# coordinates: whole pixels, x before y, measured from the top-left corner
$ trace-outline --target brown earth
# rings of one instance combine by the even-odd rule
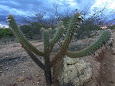
[[[44,72],[35,64],[24,50],[19,43],[11,43],[9,44],[1,44],[0,47],[0,86],[45,86]],[[93,69],[93,75],[91,80],[84,85],[85,86],[115,86],[115,41],[113,42],[113,46],[114,47],[105,49],[99,54],[100,56],[90,59],[88,58],[83,58],[90,62]],[[39,50],[43,51],[43,46],[42,42],[32,41],[30,42],[35,45]],[[115,40],[115,33],[114,31],[112,35]],[[42,62],[43,62],[43,58],[38,56]],[[82,42],[86,43],[85,40],[80,41],[78,42]]]
[[[100,51],[98,56],[91,56],[94,57],[94,61],[93,59],[91,60],[87,60],[90,62],[93,69],[93,75],[91,80],[84,85],[85,86],[115,86],[115,33],[113,30],[112,38],[114,39],[113,44],[113,46],[111,47],[108,46],[107,48],[105,45],[104,50],[103,48],[101,53]]]

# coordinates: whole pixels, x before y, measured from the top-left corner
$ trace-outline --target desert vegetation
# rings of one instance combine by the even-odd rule
[[[111,24],[108,24],[104,21],[110,16],[113,15],[113,12],[108,15],[108,16],[104,16],[103,13],[106,8],[104,8],[100,10],[95,10],[95,12],[89,16],[87,16],[87,14],[88,12],[84,10],[80,12],[79,13],[77,9],[69,14],[68,9],[65,13],[67,14],[62,14],[58,13],[59,11],[58,6],[57,4],[53,4],[54,8],[54,16],[50,16],[50,18],[44,18],[46,12],[43,12],[35,13],[35,16],[33,17],[28,16],[28,18],[23,18],[24,20],[27,24],[21,25],[19,25],[15,22],[17,22],[13,16],[14,15],[10,15],[7,17],[7,21],[9,24],[9,28],[0,28],[0,39],[3,40],[3,43],[7,44],[7,41],[9,44],[9,41],[13,43],[15,42],[20,43],[22,47],[31,58],[36,64],[38,66],[41,68],[44,74],[45,78],[46,85],[49,86],[55,85],[56,82],[53,79],[55,73],[53,73],[55,68],[64,58],[68,57],[71,59],[75,58],[80,58],[85,57],[91,55],[95,55],[95,53],[99,50],[100,50],[105,46],[107,45],[112,46],[112,42],[110,40],[113,40],[113,38],[111,38],[113,32],[115,28],[115,25],[110,23]],[[71,43],[75,42],[76,45],[77,43],[78,40],[91,39],[89,38],[93,39],[96,37],[97,37],[95,41],[94,40],[92,44],[85,45],[85,48],[82,48],[81,50],[81,45],[76,47],[80,48],[76,52],[75,50],[76,46],[75,45],[73,46],[72,47]],[[43,49],[42,51],[40,50],[29,41],[33,41],[33,40],[38,42],[39,43],[43,43],[42,47]],[[107,27],[106,29],[102,29],[101,26],[103,26],[106,25]],[[70,83],[68,82],[69,83],[64,83],[64,86],[69,86]],[[43,61],[39,60],[43,57]],[[52,53],[53,51],[54,55],[52,57]],[[55,48],[55,46],[58,46],[58,48]],[[54,53],[55,49],[57,52]],[[73,49],[71,52],[70,50],[73,48]],[[57,83],[60,84],[60,82]],[[14,86],[16,85],[11,85]],[[99,34],[98,32],[99,30]]]
[[[111,32],[109,31],[104,31],[103,33],[97,41],[93,44],[87,48],[86,48],[83,50],[77,52],[73,52],[67,51],[70,43],[74,35],[74,32],[79,28],[81,27],[79,26],[83,21],[83,19],[79,12],[75,13],[71,19],[69,24],[68,25],[68,29],[66,26],[66,28],[64,26],[62,21],[60,21],[59,25],[57,27],[56,36],[55,34],[52,40],[49,40],[49,32],[53,29],[49,28],[50,29],[41,28],[41,31],[43,35],[44,48],[44,52],[39,51],[39,50],[29,43],[16,24],[15,20],[12,15],[9,15],[8,18],[7,18],[10,24],[11,25],[9,25],[13,33],[19,41],[20,42],[22,46],[33,60],[37,63],[38,66],[44,70],[47,86],[51,86],[52,84],[52,80],[51,67],[53,67],[55,65],[66,55],[72,58],[76,58],[86,56],[90,54],[95,52],[95,51],[106,43],[109,39],[111,35]],[[59,48],[57,55],[56,53],[54,57],[50,62],[50,54],[53,49],[54,46],[57,41],[59,41],[60,38],[64,35],[63,33],[64,29],[68,30],[67,31],[67,32],[64,37],[64,41],[61,46],[60,49]],[[41,62],[34,54],[41,56],[43,56],[45,61],[44,64],[42,63]]]

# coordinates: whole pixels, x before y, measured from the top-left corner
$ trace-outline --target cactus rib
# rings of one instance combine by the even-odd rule
[[[12,15],[9,15],[8,19],[12,19],[9,21],[10,25],[10,26],[14,34],[18,39],[21,44],[23,44],[23,46],[24,46],[36,54],[40,56],[43,56],[44,54],[36,48],[30,43],[27,41],[27,40],[18,27],[15,21],[15,20]]]
[[[110,31],[104,31],[98,40],[95,42],[90,46],[80,51],[75,51],[77,52],[73,51],[73,52],[68,51],[66,54],[68,56],[72,58],[77,58],[89,55],[96,51],[98,49],[105,43],[108,41],[111,36]]]

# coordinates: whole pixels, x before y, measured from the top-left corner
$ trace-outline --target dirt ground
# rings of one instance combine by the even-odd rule
[[[115,86],[115,30],[112,35],[113,40],[114,39],[113,43],[113,47],[108,51],[106,53],[104,56],[104,58],[101,62],[101,70],[102,74],[101,72],[102,76],[102,81],[101,79],[102,83],[101,82],[102,86]]]
[[[35,64],[24,50],[19,43],[11,43],[9,44],[1,44],[0,47],[0,86],[45,86],[44,72]],[[94,75],[90,81],[83,86],[115,86],[115,41],[113,43],[113,47],[104,51],[105,53],[100,54],[102,58],[101,59],[99,58],[87,59],[89,58],[85,59],[90,62],[91,62],[93,70],[93,75]],[[43,51],[43,46],[42,42],[32,41],[30,42],[35,45],[39,50]],[[112,37],[115,39],[115,32],[113,32]],[[38,56],[42,62],[43,62],[43,58]]]

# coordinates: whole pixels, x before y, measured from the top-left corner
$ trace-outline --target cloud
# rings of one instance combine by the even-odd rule
[[[102,8],[106,6],[107,9],[115,9],[115,0],[97,0],[96,3],[91,7],[94,8],[95,7]]]
[[[13,14],[13,15],[17,14],[25,16],[26,14],[27,13],[29,13],[29,11],[32,15],[32,11],[38,11],[36,10],[47,12],[49,14],[53,13],[54,11],[52,10],[54,10],[52,5],[53,3],[57,3],[61,8],[62,10],[67,9],[67,7],[71,9],[69,10],[75,10],[76,8],[81,9],[82,6],[83,8],[88,0],[83,1],[85,0],[60,0],[56,1],[52,0],[26,0],[28,1],[24,0],[1,0],[0,5],[0,7],[1,9],[6,11],[10,13],[8,14]],[[91,0],[90,2],[92,3]],[[24,12],[26,11],[26,13]],[[60,12],[62,12],[61,10]]]
[[[91,10],[96,8],[99,7],[101,8],[104,2],[105,3],[111,3],[108,1],[112,1],[113,0],[103,0],[103,3],[102,0],[0,0],[0,23],[4,23],[5,25],[5,19],[6,21],[5,17],[6,17],[10,14],[11,14],[15,17],[18,22],[22,22],[20,18],[23,17],[30,16],[34,16],[33,14],[38,11],[42,12],[46,12],[47,13],[46,16],[48,17],[49,15],[53,15],[55,12],[55,10],[53,6],[53,3],[58,4],[59,10],[60,13],[64,13],[67,8],[70,9],[67,11],[71,12],[73,10],[78,9],[78,11],[86,10],[91,11]],[[115,1],[111,2],[113,3],[107,8],[114,9],[115,9]]]
[[[33,15],[37,10],[42,11],[46,12],[45,11],[51,12],[50,11],[50,7],[47,7],[47,3],[44,3],[48,1],[46,0],[44,0],[44,2],[40,0],[26,0],[28,1],[22,0],[0,0],[0,22],[6,23],[5,22],[6,19],[4,18],[6,17],[10,14],[11,14],[16,18],[17,18],[18,21],[20,21],[19,17],[21,16],[24,17],[29,16],[33,16]]]
[[[6,25],[0,24],[0,28],[5,28],[3,27],[8,28],[8,26]]]

